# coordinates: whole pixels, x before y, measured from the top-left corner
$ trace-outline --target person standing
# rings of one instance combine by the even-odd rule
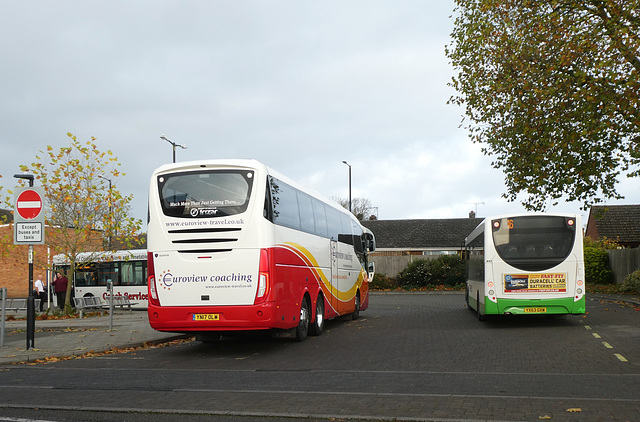
[[[42,312],[43,310],[43,306],[46,299],[45,296],[44,285],[42,280],[42,276],[43,275],[39,274],[37,279],[34,283],[34,298],[36,299],[40,299],[39,311]]]
[[[54,291],[58,302],[58,307],[62,310],[64,310],[66,294],[67,287],[68,283],[68,279],[63,275],[57,271],[55,280],[52,283],[54,287]]]

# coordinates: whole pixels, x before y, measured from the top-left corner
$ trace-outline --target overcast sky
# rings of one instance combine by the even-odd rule
[[[68,145],[67,131],[76,134],[81,141],[96,136],[99,149],[114,151],[127,175],[113,182],[124,194],[134,194],[133,215],[146,221],[147,190],[152,170],[172,160],[171,146],[160,138],[161,134],[189,149],[177,149],[177,161],[222,158],[255,158],[295,180],[328,196],[348,198],[348,169],[343,160],[352,165],[352,196],[370,199],[380,219],[435,218],[461,218],[476,208],[479,216],[524,210],[520,203],[509,203],[500,197],[505,190],[503,173],[493,167],[460,126],[463,110],[446,102],[453,92],[447,85],[453,73],[444,52],[452,27],[452,0],[326,1],[133,1],[0,1],[0,89],[1,185],[12,188],[19,165],[31,163],[48,144],[57,149]],[[613,203],[640,203],[640,182],[625,179],[619,190],[627,200]],[[551,210],[577,212],[586,217],[579,204],[563,204]]]

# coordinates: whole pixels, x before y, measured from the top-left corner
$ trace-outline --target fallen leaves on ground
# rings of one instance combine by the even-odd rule
[[[41,363],[44,364],[67,360],[89,358],[111,355],[136,352],[140,350],[153,349],[174,345],[192,342],[195,338],[191,337],[191,338],[173,340],[168,342],[159,343],[149,342],[145,342],[143,345],[135,347],[125,347],[121,348],[117,347],[112,347],[111,349],[99,352],[96,352],[92,350],[80,355],[77,355],[58,357],[53,356],[27,361],[16,362],[12,364],[24,364],[33,365]]]
[[[97,328],[74,328],[68,327],[60,331],[65,332],[72,332],[91,331],[95,331],[99,329]]]

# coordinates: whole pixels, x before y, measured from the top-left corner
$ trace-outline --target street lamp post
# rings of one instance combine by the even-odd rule
[[[27,322],[26,345],[27,350],[34,347],[35,331],[35,299],[33,295],[33,259],[34,253],[33,248],[33,244],[30,243],[28,253],[28,286],[27,309]],[[24,179],[28,181],[29,187],[34,187],[34,174],[15,174],[14,177],[20,179]]]
[[[349,178],[349,211],[352,212],[352,199],[351,180],[351,165],[345,161],[343,161],[341,162],[348,166],[349,170],[349,174],[348,172]]]
[[[163,135],[159,138],[168,142],[172,145],[173,151],[173,163],[177,162],[176,161],[176,147],[180,147],[184,149],[188,149],[186,145],[178,144],[170,140],[164,135]]]
[[[113,221],[112,206],[112,181],[111,179],[101,175],[98,175],[98,177],[107,181],[109,185],[109,224],[107,236],[107,249],[111,250]],[[113,300],[114,302],[113,293],[113,284],[109,280],[107,289],[108,293],[109,303],[109,315],[110,319],[109,330],[113,330]]]
[[[98,177],[107,181],[109,185],[109,215],[110,223],[111,227],[109,227],[107,235],[107,249],[110,250],[111,248],[111,242],[113,221],[112,208],[112,181],[111,179],[101,175],[98,175]]]

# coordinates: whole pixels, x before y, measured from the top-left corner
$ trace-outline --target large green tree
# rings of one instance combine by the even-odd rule
[[[580,201],[586,206],[610,198],[621,199],[616,187],[620,176],[639,176],[640,146],[640,0],[455,0],[455,26],[446,53],[456,71],[451,84],[458,91],[449,102],[465,107],[464,125],[469,131],[472,141],[481,144],[483,152],[493,158],[493,166],[504,170],[507,190],[503,196],[512,201],[523,193],[522,203],[530,209],[543,209],[548,201],[556,202],[561,198]]]

